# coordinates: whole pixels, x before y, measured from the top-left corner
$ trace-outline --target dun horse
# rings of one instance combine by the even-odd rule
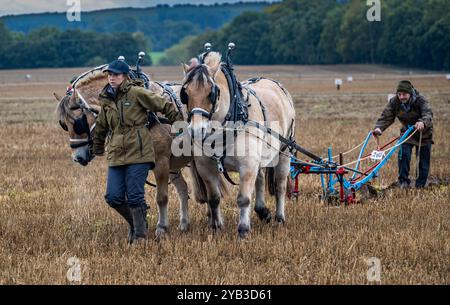
[[[227,140],[223,152],[227,152],[220,156],[194,156],[198,177],[202,179],[203,192],[207,194],[207,199],[210,209],[210,226],[214,228],[220,228],[223,224],[219,206],[220,198],[220,183],[221,171],[234,171],[240,174],[239,192],[237,198],[237,204],[240,210],[239,216],[238,232],[240,237],[245,237],[250,230],[250,200],[256,187],[256,198],[255,211],[262,220],[269,221],[271,216],[265,205],[265,172],[267,172],[268,183],[272,194],[276,196],[276,221],[282,224],[285,220],[285,214],[284,210],[287,179],[290,167],[290,157],[278,140],[273,137],[274,133],[268,134],[267,130],[273,131],[286,138],[293,138],[295,126],[295,113],[292,97],[278,82],[261,78],[247,81],[243,86],[243,95],[247,95],[246,100],[247,116],[240,128],[232,128],[232,141]],[[230,87],[238,84],[229,84],[229,80],[222,69],[221,55],[216,52],[207,52],[203,59],[204,63],[191,67],[184,65],[185,76],[181,93],[182,102],[188,105],[189,129],[195,144],[204,145],[208,140],[212,123],[217,122],[215,129],[222,127],[227,131],[226,122],[235,102],[230,93]],[[234,151],[234,155],[229,155],[228,151]],[[241,149],[241,153],[235,152]]]
[[[60,125],[69,133],[71,146],[73,151],[72,157],[75,162],[86,165],[90,162],[93,155],[90,150],[92,145],[91,133],[95,126],[95,119],[101,107],[98,97],[100,92],[107,82],[107,74],[102,72],[100,67],[90,71],[76,80],[73,84],[72,93],[62,98],[55,96],[59,102],[57,109]],[[165,234],[168,228],[168,189],[169,179],[176,188],[180,205],[180,221],[179,230],[187,231],[189,226],[188,205],[188,188],[181,171],[193,159],[188,156],[173,157],[171,153],[172,138],[170,125],[156,123],[151,128],[152,140],[154,144],[156,166],[153,171],[156,180],[157,190],[156,200],[158,207],[158,221],[156,231],[157,236]],[[170,92],[177,94],[181,86],[171,86],[172,90],[158,83],[150,82],[149,89],[164,96],[169,99]],[[198,200],[201,196],[196,194]]]

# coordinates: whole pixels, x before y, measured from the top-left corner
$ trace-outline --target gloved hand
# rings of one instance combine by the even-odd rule
[[[381,136],[382,134],[382,132],[380,128],[376,128],[373,130],[373,134],[376,136]]]

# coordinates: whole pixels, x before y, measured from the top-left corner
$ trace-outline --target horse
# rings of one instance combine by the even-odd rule
[[[62,98],[55,93],[54,97],[58,100],[57,113],[59,123],[63,129],[67,131],[70,137],[70,145],[73,151],[72,156],[73,161],[85,166],[93,159],[91,134],[95,126],[95,121],[101,107],[98,96],[102,89],[107,83],[107,74],[102,72],[102,65],[81,75],[73,81],[68,94]],[[166,234],[169,226],[168,217],[168,192],[169,178],[175,187],[179,198],[180,212],[180,223],[178,228],[182,231],[187,231],[189,227],[188,202],[188,187],[181,170],[191,163],[192,157],[186,156],[173,157],[171,153],[172,138],[170,124],[157,123],[150,127],[154,145],[156,166],[153,170],[157,188],[156,200],[158,207],[158,221],[155,235],[159,237]],[[156,83],[151,81],[148,89],[170,99],[176,98],[182,86]],[[195,198],[201,198],[197,194],[194,184]],[[180,110],[186,115],[184,105]]]
[[[241,83],[242,96],[246,93],[247,118],[237,125],[242,127],[231,128],[232,133],[231,140],[227,138],[222,156],[194,156],[198,174],[193,177],[204,181],[200,185],[207,196],[207,200],[210,210],[210,227],[221,228],[223,223],[219,205],[220,201],[219,183],[222,171],[225,175],[227,171],[238,172],[240,178],[238,195],[236,200],[239,210],[238,237],[245,238],[250,231],[250,206],[252,193],[256,190],[255,211],[261,220],[269,222],[271,217],[270,211],[265,205],[265,182],[267,178],[270,194],[276,196],[276,221],[280,224],[285,223],[285,213],[284,209],[287,181],[290,168],[290,155],[285,152],[289,146],[281,143],[275,136],[277,134],[290,139],[294,139],[295,121],[295,112],[293,100],[288,91],[278,82],[270,79],[258,78]],[[187,105],[189,127],[188,129],[194,143],[204,146],[211,134],[212,129],[216,130],[221,128],[225,131],[230,130],[227,120],[235,100],[230,93],[229,81],[222,68],[228,64],[222,62],[220,53],[210,51],[204,54],[203,62],[193,66],[183,65],[184,78],[180,95],[183,103]],[[242,149],[244,146],[244,153],[230,155],[226,152]]]

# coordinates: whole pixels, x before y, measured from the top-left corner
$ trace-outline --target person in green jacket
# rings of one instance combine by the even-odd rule
[[[407,141],[401,145],[398,156],[399,175],[398,181],[401,188],[409,188],[411,181],[409,177],[410,165],[412,154],[412,149],[415,148],[417,156],[419,154],[419,174],[415,182],[415,188],[423,188],[426,184],[430,168],[431,150],[433,130],[433,112],[427,100],[415,90],[411,82],[407,80],[403,80],[398,83],[396,96],[389,100],[389,101],[375,125],[374,133],[377,137],[394,122],[397,117],[402,124],[401,132],[403,132],[410,126],[415,126],[417,132]]]
[[[132,82],[128,76],[130,67],[124,60],[117,60],[110,63],[104,70],[108,75],[108,83],[99,95],[102,106],[93,133],[94,154],[100,156],[104,155],[106,138],[109,137],[107,152],[107,159],[109,163],[105,200],[113,208],[127,221],[130,227],[128,238],[129,244],[146,238],[148,226],[146,217],[147,209],[144,187],[149,171],[155,167],[155,158],[151,132],[146,126],[148,119],[148,111],[163,113],[172,123],[183,118],[174,105],[162,97]]]

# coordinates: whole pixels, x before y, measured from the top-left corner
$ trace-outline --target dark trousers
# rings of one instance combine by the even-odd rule
[[[410,184],[411,180],[409,179],[410,165],[412,154],[413,147],[415,147],[417,157],[419,147],[408,143],[404,143],[401,147],[398,154],[399,178],[398,177],[399,183],[405,183]],[[419,174],[416,180],[415,185],[417,187],[424,187],[427,181],[428,176],[429,172],[431,155],[431,143],[425,145],[420,147],[419,166]]]
[[[131,207],[146,206],[145,197],[145,192],[144,188],[148,173],[151,167],[151,163],[142,163],[140,164],[134,164],[119,166],[109,167],[108,170],[107,185],[105,197],[106,202],[112,207],[128,203],[127,204]]]

